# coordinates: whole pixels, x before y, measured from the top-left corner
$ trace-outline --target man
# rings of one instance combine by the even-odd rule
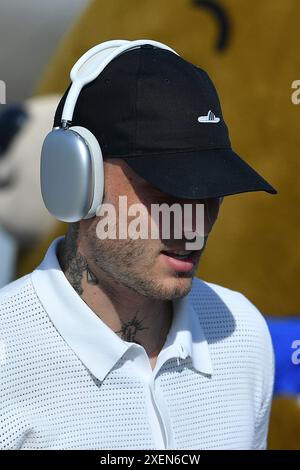
[[[67,235],[53,241],[42,264],[33,272],[2,289],[0,297],[2,357],[1,374],[1,448],[34,449],[265,449],[273,384],[273,350],[265,320],[253,304],[238,292],[195,278],[196,269],[219,211],[221,200],[226,195],[257,190],[277,193],[268,183],[232,151],[216,91],[206,72],[169,51],[147,46],[128,51],[111,61],[97,78],[83,88],[76,104],[72,123],[89,129],[101,144],[104,160],[105,190],[103,203],[114,209],[116,217],[108,216],[107,238],[103,229],[104,213],[70,224]],[[187,203],[192,209],[192,220],[189,228],[196,240],[202,237],[203,246],[186,244],[190,238],[184,221],[180,238],[175,236],[178,219],[169,217],[169,234],[162,230],[162,221],[153,218],[152,207],[158,204],[177,205],[184,210]],[[129,226],[137,204],[144,209],[141,224],[156,221],[159,237],[129,237]],[[119,204],[122,197],[126,198],[129,216],[126,223],[127,237],[121,237],[119,229],[124,230],[124,211]],[[199,204],[205,204],[203,234],[196,222]],[[59,127],[66,93],[57,109],[54,125]]]

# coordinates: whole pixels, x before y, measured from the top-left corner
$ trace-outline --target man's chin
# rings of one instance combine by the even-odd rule
[[[183,297],[187,295],[190,291],[192,287],[192,282],[193,276],[189,275],[188,277],[187,273],[180,273],[180,276],[176,277],[171,277],[161,282],[161,286],[162,300],[171,300]]]

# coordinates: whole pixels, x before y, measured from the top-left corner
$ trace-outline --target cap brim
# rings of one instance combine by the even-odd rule
[[[199,150],[150,155],[130,156],[122,157],[134,171],[150,183],[164,192],[178,198],[197,199],[202,199],[255,191],[265,191],[272,194],[278,193],[273,187],[230,148],[220,149]]]

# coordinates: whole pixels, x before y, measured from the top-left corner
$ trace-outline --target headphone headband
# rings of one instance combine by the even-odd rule
[[[61,121],[62,123],[62,127],[67,127],[71,124],[76,103],[79,95],[83,87],[98,77],[105,67],[116,57],[129,50],[131,50],[147,44],[171,51],[177,55],[179,55],[177,52],[168,46],[160,42],[144,39],[146,40],[136,40],[132,41],[122,40],[113,40],[105,42],[95,46],[89,50],[82,56],[78,60],[71,69],[70,76],[72,83],[64,104]]]

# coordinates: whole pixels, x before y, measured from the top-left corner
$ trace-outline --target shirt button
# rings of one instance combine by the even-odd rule
[[[180,343],[179,348],[180,357],[183,359],[187,356],[186,355],[184,347],[183,347]]]

